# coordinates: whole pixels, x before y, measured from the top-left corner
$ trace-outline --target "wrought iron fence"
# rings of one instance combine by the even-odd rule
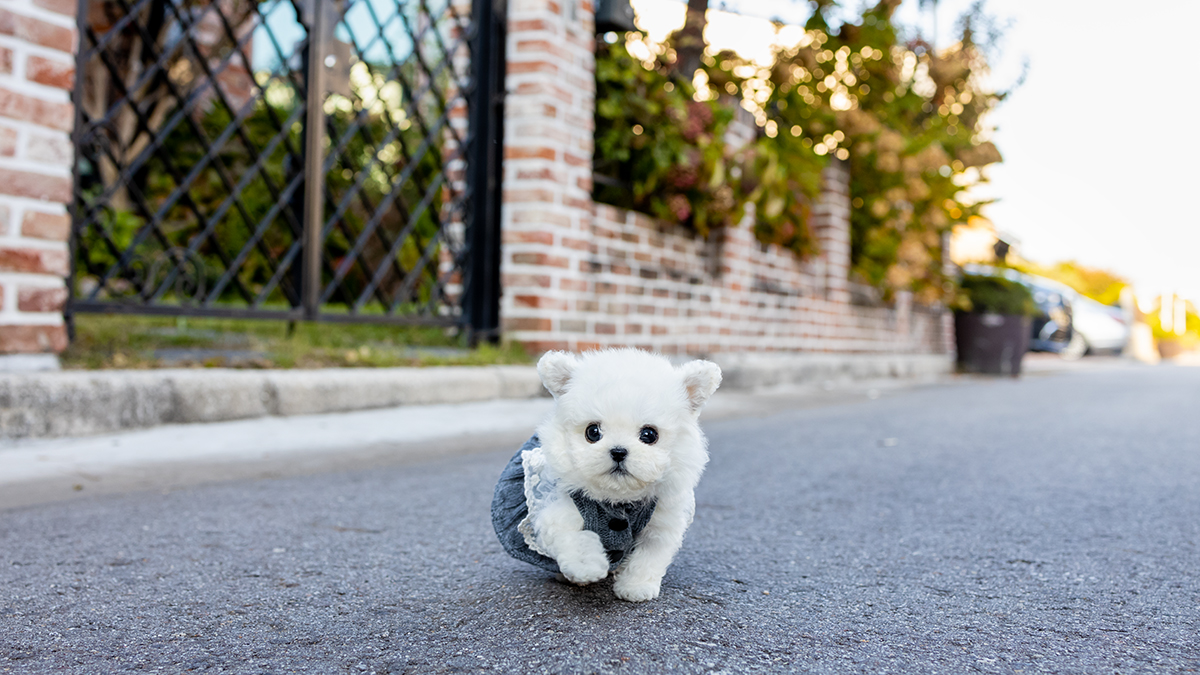
[[[67,312],[127,312],[156,314],[467,325],[477,336],[494,334],[498,325],[499,268],[498,215],[504,13],[503,0],[81,0],[78,66],[72,296]]]

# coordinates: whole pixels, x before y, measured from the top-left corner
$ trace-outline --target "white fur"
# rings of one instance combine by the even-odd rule
[[[634,548],[615,572],[614,593],[623,600],[644,601],[658,597],[662,577],[677,552],[694,513],[694,490],[707,462],[706,440],[697,422],[700,409],[722,381],[719,367],[708,361],[693,361],[676,369],[665,357],[634,349],[619,349],[585,353],[579,357],[563,352],[547,352],[538,363],[539,376],[556,401],[554,414],[537,429],[547,463],[559,478],[557,498],[541,510],[531,524],[540,547],[555,558],[565,578],[577,584],[586,584],[606,578],[609,564],[598,535],[583,529],[584,522],[569,495],[578,489],[594,500],[621,503],[656,498],[654,516],[636,538]],[[610,450],[617,445],[628,450],[624,473],[614,473]],[[643,444],[638,436],[645,425],[656,429],[660,438],[652,445]],[[599,423],[603,436],[594,444],[584,438],[587,426]]]

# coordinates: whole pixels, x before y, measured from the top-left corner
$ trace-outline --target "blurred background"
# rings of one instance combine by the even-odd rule
[[[989,202],[966,224],[955,227],[952,254],[957,264],[994,262],[996,241],[1007,244],[1008,263],[1030,274],[1064,283],[1079,295],[1111,307],[1120,305],[1123,288],[1128,306],[1123,313],[1147,324],[1170,357],[1200,346],[1200,260],[1200,216],[1187,199],[1199,178],[1200,137],[1194,114],[1200,93],[1183,80],[1181,66],[1197,57],[1191,28],[1200,24],[1200,4],[1186,0],[1160,0],[1140,6],[1135,14],[1124,2],[1036,2],[1032,0],[914,0],[896,3],[895,20],[904,41],[927,41],[944,50],[960,40],[964,15],[983,16],[987,63],[984,88],[1005,93],[1004,100],[987,114],[985,126],[991,126],[1004,161],[984,167],[985,180],[970,187],[971,199]],[[815,3],[780,0],[710,0],[705,38],[712,49],[727,48],[764,63],[770,61],[781,23],[798,27],[811,19]],[[683,0],[632,0],[639,26],[655,41],[684,26],[687,5]],[[830,7],[829,16],[856,22],[855,7]],[[1084,301],[1084,315],[1122,313],[1101,310]]]
[[[1158,2],[1133,17],[1119,4],[886,0],[858,5],[827,0],[616,0],[552,3],[533,13],[484,0],[322,2],[323,14],[291,0],[137,3],[91,0],[77,21],[74,5],[18,12],[22,30],[6,42],[15,64],[0,79],[12,94],[0,166],[15,178],[0,187],[0,360],[9,368],[294,367],[525,364],[544,350],[630,345],[677,355],[752,352],[954,355],[953,314],[991,311],[960,284],[963,270],[1024,286],[1034,306],[1030,347],[1075,358],[1092,353],[1125,353],[1149,362],[1200,348],[1200,275],[1193,273],[1200,232],[1187,200],[1198,142],[1189,118],[1196,96],[1179,75],[1194,54],[1186,30],[1200,18],[1195,2]]]

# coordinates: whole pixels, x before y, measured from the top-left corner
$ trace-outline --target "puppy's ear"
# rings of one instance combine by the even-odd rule
[[[721,371],[718,365],[709,361],[701,360],[695,360],[684,365],[679,368],[690,406],[693,412],[697,412],[717,389],[722,379]]]
[[[571,377],[578,364],[576,357],[572,353],[557,351],[551,351],[544,354],[538,362],[537,369],[540,378],[544,386],[556,399],[566,392]]]

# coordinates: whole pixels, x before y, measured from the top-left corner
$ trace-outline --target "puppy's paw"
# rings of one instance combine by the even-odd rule
[[[660,593],[661,579],[636,579],[628,575],[618,575],[614,582],[614,592],[618,598],[631,602],[642,602],[657,598]]]
[[[606,560],[601,564],[597,564],[595,560],[573,561],[565,561],[557,561],[564,577],[570,582],[580,586],[590,584],[606,578],[608,573],[608,565]]]
[[[607,577],[609,569],[609,562],[598,536],[594,532],[581,532],[575,544],[565,551],[561,552],[557,560],[561,572],[569,581],[578,585],[584,585],[599,581]]]

